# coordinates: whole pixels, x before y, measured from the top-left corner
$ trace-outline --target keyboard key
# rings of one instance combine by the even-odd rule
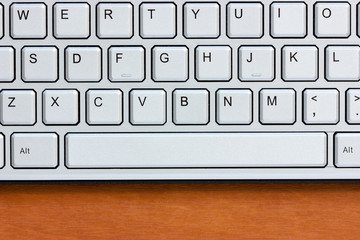
[[[282,76],[283,80],[288,81],[316,81],[318,78],[318,48],[315,46],[286,46],[282,48]]]
[[[110,81],[115,82],[130,82],[143,81],[145,78],[145,48],[138,46],[134,47],[111,47],[109,50],[109,77]]]
[[[271,46],[241,46],[239,49],[239,79],[242,81],[270,81],[274,80],[275,76],[275,49]]]
[[[0,70],[1,68],[0,75],[0,82],[10,82],[14,80],[15,80],[15,49],[12,47],[0,47]]]
[[[263,124],[294,124],[296,120],[296,92],[292,89],[262,89],[260,92],[260,122]]]
[[[336,167],[360,167],[360,133],[336,133],[335,136],[334,140],[335,144],[334,143],[335,163]]]
[[[43,3],[15,3],[11,5],[10,11],[11,17],[10,28],[11,38],[35,38],[42,39],[47,36],[47,6]]]
[[[360,77],[360,46],[327,46],[326,49],[326,79],[329,81],[359,81]]]
[[[152,49],[152,77],[154,81],[185,81],[189,78],[188,67],[188,61],[189,57],[188,48],[184,46],[173,46],[165,47],[161,46],[157,46]]]
[[[250,124],[252,121],[252,94],[251,90],[245,89],[219,89],[216,94],[216,120],[218,124],[229,124],[233,125],[244,124]]]
[[[4,136],[1,132],[0,135],[0,169],[4,167],[5,163],[5,141]]]
[[[58,135],[55,133],[15,133],[11,135],[11,163],[12,167],[17,168],[56,168],[58,164]]]
[[[172,3],[144,3],[140,5],[140,36],[144,38],[174,38],[176,35],[176,5]]]
[[[91,125],[120,125],[123,120],[123,107],[122,92],[116,89],[112,90],[102,90],[88,90],[86,94],[87,108],[87,123]]]
[[[305,124],[337,124],[339,121],[339,91],[335,89],[306,89],[303,94],[303,102],[304,108],[303,115]]]
[[[110,133],[106,134],[92,133],[83,134],[71,133],[66,135],[65,140],[66,167],[71,168],[153,168],[218,167],[317,167],[324,167],[327,163],[327,137],[325,133],[295,133],[291,132],[274,133],[193,133]],[[139,151],[134,151],[135,146]],[[287,148],[292,151],[285,151]]]
[[[66,57],[66,80],[70,82],[97,82],[101,80],[102,76],[102,50],[98,47],[67,47],[65,51]]]
[[[263,35],[263,5],[260,3],[229,3],[227,6],[227,33],[228,37],[233,38],[261,38]]]
[[[347,2],[319,2],[315,4],[314,15],[315,19],[314,20],[315,36],[318,37],[345,37],[343,38],[349,37],[351,32],[350,27],[350,4]]]
[[[217,3],[186,3],[183,9],[184,17],[183,15],[184,21],[184,36],[187,38],[218,38],[220,35],[220,5]]]
[[[75,125],[79,123],[79,117],[80,113],[79,104],[79,92],[76,90],[62,90],[45,90],[43,93],[43,123],[47,125]]]
[[[36,121],[36,93],[32,90],[2,90],[0,93],[1,111],[1,115],[0,120],[2,125],[34,125]]]
[[[54,30],[54,37],[59,39],[64,38],[82,38],[84,39],[90,37],[90,5],[87,3],[57,3],[54,5],[53,12],[54,16],[53,20]]]
[[[196,49],[196,80],[201,81],[228,81],[231,79],[232,71],[232,49],[228,46],[198,46]]]
[[[350,89],[346,91],[346,119],[347,123],[352,124],[360,124],[360,89]]]
[[[166,120],[166,92],[163,90],[137,90],[139,89],[130,91],[130,123],[134,125],[161,125],[165,124]]]
[[[0,40],[4,35],[4,24],[3,20],[4,20],[3,8],[4,8],[2,4],[0,2]]]
[[[23,81],[28,82],[54,82],[58,80],[58,49],[55,47],[24,47],[22,50],[22,77]]]
[[[129,3],[99,3],[97,6],[97,36],[100,38],[131,38],[133,35],[133,5]]]
[[[173,93],[173,122],[178,125],[206,125],[209,121],[209,91],[202,89],[190,90],[176,89]]]
[[[276,2],[271,4],[271,36],[278,38],[304,38],[307,34],[307,5],[303,2]]]

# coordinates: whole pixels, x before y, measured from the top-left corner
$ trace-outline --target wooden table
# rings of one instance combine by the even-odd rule
[[[225,184],[117,184],[41,185],[0,185],[0,240],[81,239],[88,240],[99,239],[104,240],[171,239],[207,239],[234,239],[238,240],[297,239],[307,240],[360,239],[360,184],[353,183],[339,184],[301,183],[285,184],[281,183],[267,184]]]

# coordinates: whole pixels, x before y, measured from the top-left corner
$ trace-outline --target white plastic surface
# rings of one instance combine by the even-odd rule
[[[90,33],[90,8],[89,4],[85,3],[66,3],[56,3],[53,8],[54,16],[53,20],[54,20],[53,24],[54,28],[54,36],[59,39],[64,38],[64,39],[69,38],[69,39],[76,38],[81,38],[85,39],[89,37]]]
[[[282,50],[282,78],[286,81],[316,81],[318,78],[318,70],[319,72],[318,65],[318,50],[316,46],[285,46]]]
[[[242,81],[273,81],[275,74],[274,59],[275,49],[271,46],[241,46],[239,49],[239,67],[238,65],[239,71],[239,79]]]
[[[163,125],[166,121],[166,92],[163,90],[135,90],[130,91],[130,122],[135,125]]]
[[[251,3],[251,2],[242,3],[236,2],[238,3],[229,3],[227,6],[227,35],[231,38],[260,38],[263,34],[263,5],[258,2]]]
[[[15,73],[14,68],[15,68],[14,63],[15,65],[15,52],[14,48],[10,47],[0,47],[0,64],[1,68],[0,75],[0,82],[9,82],[13,81],[15,77]]]
[[[146,38],[171,38],[175,37],[176,33],[176,6],[172,3],[143,3],[140,7],[140,33],[141,37]]]
[[[146,134],[138,133],[136,134],[67,134],[66,139],[66,166],[70,168],[146,168],[219,167],[321,167],[327,164],[326,151],[326,134],[322,133],[194,133],[190,134],[184,133],[160,133]],[[132,151],[135,146],[142,151]],[[101,153],[98,149],[102,149]]]
[[[54,82],[58,80],[58,49],[55,47],[24,47],[22,50],[22,79],[26,82]]]
[[[304,122],[307,124],[337,124],[339,120],[339,94],[338,90],[334,89],[308,89],[303,92],[304,116]]]
[[[294,89],[264,89],[260,91],[260,122],[264,124],[293,124],[295,121],[296,95]]]
[[[31,125],[35,124],[36,120],[36,93],[32,90],[2,90],[0,93],[0,102],[1,104],[0,121],[2,125]]]
[[[79,95],[78,91],[69,89],[65,90],[58,90],[52,89],[54,90],[45,90],[42,97],[43,101],[43,120],[44,124],[49,125],[73,125],[78,123],[79,119]]]
[[[216,96],[216,119],[217,123],[222,124],[250,124],[252,121],[252,92],[248,89],[222,89],[217,91]]]
[[[21,38],[36,38],[41,39],[46,37],[47,33],[47,9],[45,3],[14,3],[11,7],[11,24],[10,22],[11,30],[11,36],[16,39]]]
[[[97,6],[97,35],[101,38],[130,38],[133,34],[133,6],[129,3],[99,3]]]
[[[276,2],[271,4],[271,35],[274,37],[295,37],[301,38],[306,36],[307,32],[307,5],[303,2],[294,2],[296,3],[288,2]]]
[[[347,112],[346,93],[349,89],[360,89],[358,81],[327,81],[325,77],[325,50],[327,46],[359,46],[357,2],[349,1],[351,15],[349,29],[344,29],[351,34],[346,37],[318,37],[314,35],[314,6],[317,1],[313,0],[306,1],[308,14],[308,35],[304,38],[272,38],[270,34],[270,6],[274,1],[265,0],[261,1],[264,9],[262,18],[253,17],[254,32],[259,33],[259,22],[262,23],[263,36],[254,38],[228,37],[227,8],[229,1],[218,1],[220,13],[206,23],[212,26],[217,26],[216,35],[210,37],[188,38],[184,35],[184,4],[189,1],[175,0],[177,17],[176,28],[176,37],[172,39],[142,39],[139,34],[140,21],[139,8],[141,1],[129,1],[133,6],[133,36],[129,38],[114,38],[100,39],[97,35],[98,28],[96,15],[97,5],[100,1],[91,0],[87,1],[89,18],[85,15],[74,21],[70,14],[72,25],[66,29],[74,31],[72,37],[63,35],[64,39],[55,38],[56,26],[54,20],[54,0],[47,1],[47,37],[43,39],[11,39],[9,13],[11,1],[2,1],[4,17],[3,36],[0,40],[1,47],[14,47],[15,62],[6,61],[8,65],[1,65],[0,69],[12,65],[14,73],[13,81],[1,82],[1,90],[33,90],[36,94],[36,121],[33,126],[23,125],[10,126],[1,124],[1,132],[4,136],[4,160],[2,164],[0,151],[0,180],[139,180],[194,179],[314,179],[360,179],[360,169],[352,167],[344,168],[335,165],[334,150],[334,134],[340,132],[360,132],[359,125],[355,123],[349,124],[346,117]],[[198,133],[267,133],[280,132],[284,133],[327,132],[327,163],[325,167],[311,168],[241,168],[191,168],[103,169],[68,169],[65,165],[65,135],[72,132],[87,133]],[[14,169],[11,165],[10,136],[15,132],[39,133],[56,132],[59,136],[59,165],[54,169]],[[58,68],[59,78],[58,82],[24,82],[21,78],[21,49],[26,46],[36,47],[43,46],[57,46],[59,55]],[[167,102],[166,109],[166,123],[162,125],[131,125],[130,120],[129,93],[134,89],[162,89],[166,91]],[[195,52],[197,46],[229,46],[232,51],[231,79],[227,82],[198,82],[195,77]],[[294,89],[296,96],[296,113],[294,125],[278,124],[262,124],[259,120],[259,98],[261,89]],[[152,78],[152,49],[156,46],[164,47],[183,46],[188,47],[188,80],[179,82],[155,82]],[[47,89],[71,90],[76,89],[79,93],[79,102],[78,106],[79,122],[75,125],[44,125],[43,120],[43,92]],[[121,90],[123,94],[123,121],[118,125],[90,125],[87,121],[87,109],[86,92],[90,90]],[[102,79],[98,82],[66,82],[66,59],[65,50],[69,47],[100,47],[102,59],[101,65]],[[250,89],[252,93],[251,124],[219,124],[217,120],[217,94],[218,89]],[[239,48],[246,46],[256,47],[263,46],[273,47],[273,80],[241,81],[239,68],[241,61],[238,54]],[[338,102],[327,101],[322,108],[330,110],[336,108],[338,113],[338,123],[304,124],[304,101],[303,92],[307,89],[338,89]],[[207,109],[204,104],[195,105],[193,112],[202,116],[202,111],[207,111],[206,124],[174,124],[174,102],[173,91],[182,90],[208,90]],[[284,81],[282,74],[282,49],[286,46],[316,46],[318,50],[318,79],[302,79],[306,74],[313,75],[313,60],[306,60],[306,67],[299,67],[289,81]],[[143,50],[132,52],[124,52],[122,63],[112,64],[115,58],[111,53],[111,48],[134,48]],[[332,30],[338,29],[338,23],[327,23]],[[311,59],[299,52],[297,56],[300,64],[302,58]],[[263,71],[268,61],[255,69]],[[87,73],[93,71],[92,67],[85,67],[83,71]],[[106,3],[119,3],[119,0],[107,0]],[[110,120],[110,115],[104,113],[102,118]],[[142,148],[134,147],[131,151],[140,152]],[[76,4],[71,0],[62,0],[67,4]],[[25,0],[18,0],[19,3],[29,3]],[[249,0],[249,4],[261,2]],[[204,0],[198,0],[199,3],[208,3]],[[126,70],[132,70],[129,74]]]
[[[11,137],[12,164],[13,168],[55,168],[58,164],[58,136],[54,133],[14,133]]]
[[[326,49],[326,79],[330,81],[360,81],[360,46],[328,46]]]
[[[109,90],[103,90],[97,89],[99,90],[91,90],[87,91],[86,96],[86,103],[87,107],[86,111],[87,113],[86,115],[87,123],[91,125],[120,125],[123,120],[123,95],[121,91],[117,89]]]

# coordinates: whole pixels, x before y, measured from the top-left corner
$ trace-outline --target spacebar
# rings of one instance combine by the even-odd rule
[[[71,168],[187,168],[216,167],[324,167],[327,163],[327,135],[322,132],[281,133],[267,132],[265,133],[70,133],[65,136],[66,158],[66,167]]]

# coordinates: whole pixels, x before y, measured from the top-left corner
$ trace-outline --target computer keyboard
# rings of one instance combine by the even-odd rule
[[[81,2],[65,1],[44,1],[34,2],[19,0],[15,2],[1,1],[0,7],[0,180],[183,180],[209,179],[213,180],[334,179],[360,179],[360,4],[356,1],[204,1],[94,1]]]

